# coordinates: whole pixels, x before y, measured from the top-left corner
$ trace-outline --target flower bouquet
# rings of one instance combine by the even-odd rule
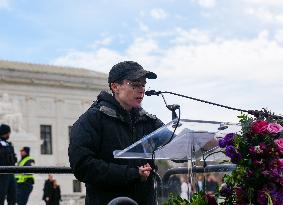
[[[224,182],[219,192],[220,196],[224,197],[224,201],[220,204],[242,205],[246,205],[250,204],[255,205],[283,205],[283,132],[282,122],[273,119],[261,118],[255,119],[251,118],[246,115],[239,116],[242,129],[241,133],[233,133],[227,134],[224,138],[219,141],[219,146],[225,149],[225,154],[230,158],[232,163],[236,164],[236,169],[230,174],[224,176]]]
[[[185,199],[183,199],[179,196],[175,196],[172,194],[170,194],[168,200],[162,205],[217,205],[217,202],[215,197],[208,194],[206,194],[203,192],[199,192],[193,194],[191,202],[190,202]]]

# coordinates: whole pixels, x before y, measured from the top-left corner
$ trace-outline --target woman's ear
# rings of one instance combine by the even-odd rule
[[[119,92],[119,84],[117,83],[111,83],[111,89],[114,94],[120,93]]]

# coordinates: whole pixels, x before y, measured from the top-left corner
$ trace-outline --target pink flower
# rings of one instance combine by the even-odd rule
[[[259,142],[260,149],[264,151],[268,148],[267,147],[265,143],[261,142],[260,144]]]
[[[236,187],[235,190],[235,192],[238,198],[241,198],[244,194],[244,190],[240,187]]]
[[[254,156],[263,154],[264,149],[263,151],[262,147],[264,147],[259,145],[257,146],[253,146],[249,147],[249,153]]]
[[[269,125],[268,123],[266,130],[267,128],[268,133],[272,134],[276,134],[280,133],[283,129],[283,128],[280,124],[274,123],[270,123]]]
[[[262,174],[266,177],[268,177],[270,175],[270,171],[266,170],[262,171]]]
[[[253,133],[258,134],[262,134],[266,133],[268,124],[270,124],[266,121],[260,120],[261,121],[256,121],[251,124],[251,129]]]
[[[262,158],[261,160],[256,160],[252,161],[253,165],[258,166],[262,166],[263,162]]]
[[[278,151],[279,152],[282,154],[283,154],[283,138],[281,138],[274,140],[274,141],[276,148]]]
[[[217,205],[217,202],[215,197],[207,194],[206,193],[205,197],[207,200],[207,204],[210,205]]]
[[[248,170],[247,175],[248,178],[253,177],[254,177],[254,172],[252,170]]]

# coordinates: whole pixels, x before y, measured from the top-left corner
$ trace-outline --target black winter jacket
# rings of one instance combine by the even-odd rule
[[[0,136],[0,166],[14,166],[17,161],[16,155],[14,149],[14,148],[11,142],[9,142],[5,139],[2,139]]]
[[[97,204],[102,205],[106,204],[114,198],[121,196],[129,197],[137,201],[139,205],[147,205],[154,204],[152,175],[148,178],[146,182],[141,182],[137,167],[145,164],[148,162],[152,165],[151,161],[142,159],[114,159],[113,154],[113,150],[121,150],[127,147],[143,137],[143,136],[152,132],[164,124],[154,116],[147,113],[142,108],[134,109],[130,112],[125,111],[112,95],[103,91],[99,95],[96,102],[76,121],[71,130],[71,138],[69,148],[69,160],[72,168],[77,179],[85,183],[87,191],[86,201],[86,205],[92,205]]]

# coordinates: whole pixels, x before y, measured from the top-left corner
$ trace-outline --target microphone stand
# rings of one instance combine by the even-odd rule
[[[180,105],[176,104],[168,105],[163,94],[161,93],[157,94],[159,95],[159,94],[161,95],[166,106],[172,113],[172,120],[178,119],[178,121],[173,123],[173,128],[175,128],[173,134],[171,138],[166,144],[168,144],[172,139],[176,129],[180,124]],[[178,163],[183,163],[187,161],[185,160],[172,160],[173,162]],[[179,117],[176,112],[177,108],[179,111]]]

